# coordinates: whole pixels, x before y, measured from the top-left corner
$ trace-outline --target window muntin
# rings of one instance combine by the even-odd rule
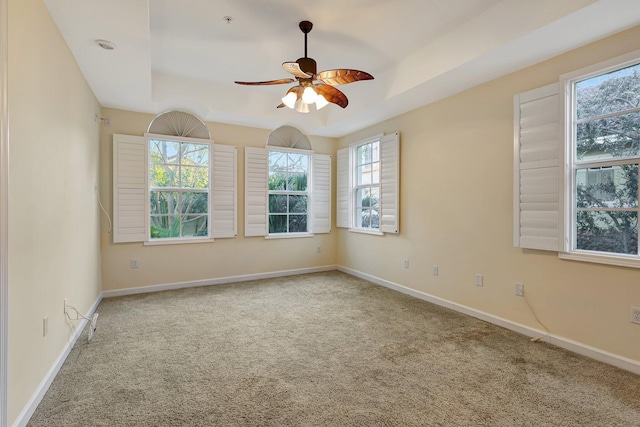
[[[573,235],[571,250],[613,254],[617,256],[638,256],[638,166],[640,154],[640,64],[635,64],[572,80],[571,142],[572,192],[571,218]]]
[[[206,238],[210,236],[209,223],[211,146],[207,143],[196,143],[169,139],[149,138],[149,196],[150,240]]]
[[[355,165],[354,169],[355,175],[354,184],[355,182],[354,191],[355,196],[354,203],[354,220],[355,228],[375,230],[379,230],[380,224],[380,141],[377,139],[356,146],[354,159]]]
[[[268,234],[309,233],[308,224],[309,198],[309,175],[310,155],[296,152],[274,150],[270,150],[268,154],[269,174],[268,184],[269,188],[268,197]]]

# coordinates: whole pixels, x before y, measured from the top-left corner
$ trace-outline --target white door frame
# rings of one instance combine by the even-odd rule
[[[9,123],[8,112],[8,0],[0,0],[0,427],[8,427],[8,321],[8,187],[8,175],[9,134],[8,127]]]

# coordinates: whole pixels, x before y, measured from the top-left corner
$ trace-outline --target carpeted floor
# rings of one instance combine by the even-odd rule
[[[338,272],[321,273],[107,299],[100,303],[97,333],[90,344],[81,336],[28,425],[33,426],[112,426],[133,425],[166,426],[640,426],[640,376],[592,360],[543,343],[531,343],[527,337]]]

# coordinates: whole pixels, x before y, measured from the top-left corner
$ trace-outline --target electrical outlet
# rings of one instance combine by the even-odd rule
[[[409,268],[409,261],[410,260],[406,259],[404,261],[404,268]]]
[[[518,283],[516,283],[515,286],[515,295],[518,296],[524,296],[524,284]]]
[[[631,322],[633,323],[640,324],[640,308],[634,307],[632,307],[631,310]]]
[[[438,276],[438,266],[436,265],[435,264],[432,268],[432,275],[437,276]]]
[[[48,317],[44,317],[43,320],[43,337],[47,337],[46,336],[48,333]]]
[[[316,253],[321,253],[321,246],[317,246]]]
[[[131,259],[131,268],[138,268],[139,266],[138,260],[136,259]]]
[[[476,286],[483,286],[483,276],[481,274],[477,274],[476,277]]]

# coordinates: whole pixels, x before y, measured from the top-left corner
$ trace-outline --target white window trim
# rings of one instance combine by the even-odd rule
[[[627,54],[564,74],[560,76],[560,87],[565,95],[560,97],[561,107],[562,134],[560,139],[564,149],[564,166],[563,187],[566,195],[561,202],[564,209],[564,215],[562,219],[565,225],[564,244],[563,251],[559,251],[559,258],[569,260],[605,264],[636,268],[640,268],[640,254],[634,255],[615,254],[602,252],[584,251],[572,249],[574,236],[574,208],[576,204],[574,186],[574,158],[573,113],[573,82],[586,79],[629,66],[640,63],[640,49]],[[584,168],[586,164],[578,164]]]
[[[152,243],[156,245],[171,244],[181,244],[195,242],[201,243],[205,241],[212,242],[213,240],[212,218],[213,204],[213,161],[214,141],[212,140],[165,135],[145,133],[147,168],[147,180],[148,180],[150,164],[149,144],[150,140],[161,140],[175,142],[205,144],[209,147],[208,156],[208,190],[207,229],[208,235],[195,237],[181,238],[159,238],[152,239],[150,233],[150,205],[149,194],[146,198],[146,226],[147,238],[144,243]],[[147,184],[147,190],[150,195],[151,189]],[[182,192],[181,188],[175,191]]]

